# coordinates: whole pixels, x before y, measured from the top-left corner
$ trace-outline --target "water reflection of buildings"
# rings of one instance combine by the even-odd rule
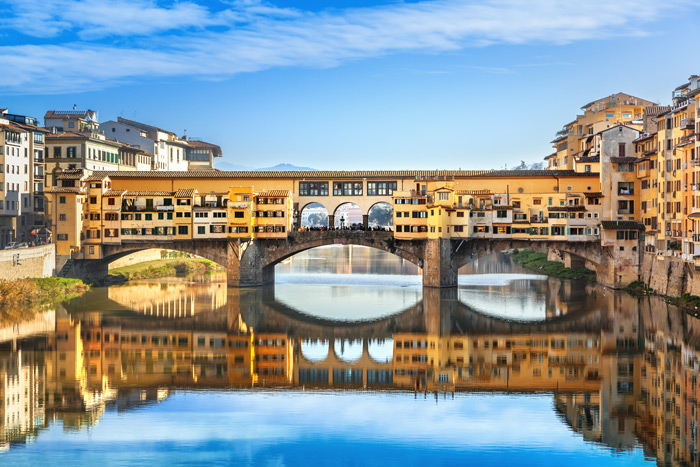
[[[151,288],[135,289],[144,294],[133,313],[99,313],[86,310],[57,311],[53,332],[17,339],[14,352],[9,341],[0,356],[0,442],[3,449],[34,438],[51,420],[61,420],[65,429],[80,429],[96,423],[107,407],[123,411],[140,404],[157,403],[177,388],[271,387],[399,389],[424,392],[459,391],[552,392],[554,407],[564,422],[585,439],[624,451],[640,445],[662,465],[697,464],[697,409],[700,336],[695,319],[676,312],[660,300],[639,299],[612,293],[589,294],[588,312],[570,312],[539,323],[512,323],[477,313],[461,304],[451,292],[426,290],[422,302],[399,315],[367,323],[335,323],[293,315],[263,291],[249,291],[227,297],[212,289],[194,298],[196,312],[167,316],[143,312],[142,303],[163,304]],[[118,290],[112,301],[126,305],[136,301]],[[193,297],[191,290],[173,288],[173,297]]]

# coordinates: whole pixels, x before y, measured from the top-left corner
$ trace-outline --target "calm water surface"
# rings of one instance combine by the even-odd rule
[[[0,465],[141,465],[146,464],[373,465],[697,465],[698,320],[654,298],[639,299],[590,284],[562,281],[528,273],[497,254],[464,267],[457,290],[423,289],[417,267],[379,251],[357,247],[332,247],[310,250],[277,267],[275,286],[256,289],[228,289],[221,275],[137,282],[95,290],[54,310],[42,310],[33,321],[0,326]]]

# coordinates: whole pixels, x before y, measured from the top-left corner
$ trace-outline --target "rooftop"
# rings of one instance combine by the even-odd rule
[[[216,171],[206,170],[199,171],[96,171],[94,175],[107,176],[113,179],[121,178],[166,179],[195,179],[199,178],[222,179],[296,179],[300,180],[373,178],[379,179],[426,177],[483,178],[511,177],[516,178],[541,177],[553,178],[562,177],[582,177],[599,178],[598,172],[578,173],[572,170],[436,170],[432,171],[410,170],[356,171]]]

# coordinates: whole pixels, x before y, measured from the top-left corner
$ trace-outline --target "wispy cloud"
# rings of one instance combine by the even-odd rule
[[[147,0],[117,0],[110,2],[95,0],[25,0],[6,4],[1,12],[0,28],[45,39],[46,44],[0,46],[0,62],[5,65],[0,80],[0,88],[8,92],[40,92],[55,93],[97,89],[117,83],[162,77],[195,76],[206,79],[224,79],[235,74],[285,66],[333,67],[350,60],[403,52],[433,53],[500,44],[565,43],[623,35],[632,36],[641,34],[667,11],[687,5],[686,0],[671,0],[663,3],[653,0],[591,0],[583,3],[566,0],[492,0],[484,2],[469,0],[439,0],[317,12],[283,8],[255,0],[231,1],[223,11],[213,11],[192,1],[171,3],[166,6]],[[504,72],[505,68],[495,67],[484,71]]]

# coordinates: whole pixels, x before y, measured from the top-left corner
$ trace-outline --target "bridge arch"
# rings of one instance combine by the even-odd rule
[[[354,225],[363,225],[363,214],[359,205],[352,201],[343,201],[334,208],[333,214],[334,224],[329,226],[337,228],[346,227],[350,227]],[[353,212],[348,212],[351,208]]]
[[[456,240],[454,241],[453,250],[458,252],[455,258],[458,269],[476,259],[490,254],[517,249],[527,249],[542,253],[546,253],[551,260],[563,262],[566,267],[586,267],[598,273],[605,270],[608,252],[596,242],[542,241],[511,239],[473,239],[469,240],[467,246]]]
[[[369,226],[378,227],[393,227],[393,206],[389,203],[385,201],[378,201],[371,205],[367,212],[368,224]]]
[[[299,211],[299,226],[303,228],[307,226],[312,227],[328,227],[330,224],[330,213],[324,204],[317,202],[309,202],[302,207]],[[305,210],[308,209],[306,219],[304,215]],[[315,212],[311,212],[312,209]]]
[[[424,252],[422,243],[404,242],[395,242],[393,232],[375,231],[370,232],[362,231],[341,231],[331,230],[327,231],[296,232],[289,236],[286,243],[277,248],[266,248],[261,260],[263,268],[270,268],[296,254],[316,247],[334,245],[353,245],[370,247],[391,253],[422,268],[424,260],[423,256]]]

